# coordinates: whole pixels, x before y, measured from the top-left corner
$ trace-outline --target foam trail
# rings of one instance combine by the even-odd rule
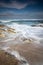
[[[29,64],[25,58],[21,56],[18,52],[10,49],[10,47],[2,47],[1,50],[3,50],[8,53],[15,57],[18,61],[19,59],[19,64],[17,65],[29,65]]]
[[[32,26],[29,26],[24,24],[20,24],[20,25],[16,23],[12,23],[12,24],[8,25],[9,27],[14,28],[16,29],[17,32],[19,32],[19,34],[20,36],[19,37],[24,37],[28,39],[28,38],[31,38],[31,39],[33,38],[36,39],[38,43],[41,40],[41,38],[43,39],[43,27],[32,27]],[[20,34],[21,34],[21,35]]]

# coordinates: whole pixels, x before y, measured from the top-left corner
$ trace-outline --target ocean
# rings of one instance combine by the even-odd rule
[[[19,32],[19,34],[17,33],[16,36],[18,35],[20,35],[21,38],[22,36],[26,38],[33,38],[39,40],[43,39],[43,20],[16,20],[12,21],[7,21],[9,22],[5,21],[0,22],[0,24],[3,24],[7,26],[16,30],[17,31],[15,32]]]

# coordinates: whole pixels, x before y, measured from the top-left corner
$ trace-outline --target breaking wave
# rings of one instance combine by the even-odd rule
[[[9,25],[7,24],[9,27],[16,29],[16,30],[18,33],[19,37],[20,37],[24,38],[22,37],[29,39],[29,38],[32,39],[36,39],[38,41],[43,40],[43,27],[38,26],[40,27],[34,27],[36,26],[32,27],[31,25],[20,24],[16,23],[13,23]]]

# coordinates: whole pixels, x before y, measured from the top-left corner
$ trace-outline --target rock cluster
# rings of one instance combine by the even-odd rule
[[[0,38],[6,37],[6,36],[8,33],[11,34],[9,33],[14,34],[16,33],[15,29],[11,28],[8,27],[4,25],[0,25]]]

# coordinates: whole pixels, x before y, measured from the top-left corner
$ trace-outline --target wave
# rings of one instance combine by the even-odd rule
[[[14,35],[12,34],[12,35],[11,34],[9,38],[11,37],[12,38],[13,37],[14,38],[14,37],[17,37],[17,36],[21,38],[25,37],[24,38],[27,38],[27,39],[34,39],[34,40],[38,40],[38,41],[40,40],[43,39],[43,26],[42,25],[43,25],[43,24],[40,24],[40,25],[35,23],[35,25],[33,26],[26,22],[27,24],[24,23],[24,24],[19,24],[20,22],[12,22],[12,23],[8,23],[8,22],[4,25],[7,26],[16,30],[17,34]],[[5,40],[5,41],[8,41],[8,40]],[[32,23],[34,23],[32,22]],[[34,21],[35,22],[35,21]],[[31,23],[31,22],[30,22]],[[27,24],[28,24],[28,25]],[[41,25],[41,26],[40,25]],[[41,26],[42,26],[42,27]],[[10,40],[10,39],[9,40]]]
[[[40,36],[43,36],[43,31],[43,27],[34,27],[23,24],[20,24],[20,25],[16,23],[13,23],[9,25],[8,26],[15,29],[17,29],[15,30],[21,33],[25,36],[27,37],[28,35],[31,36],[32,35],[33,37],[33,35],[41,37]],[[26,36],[26,34],[27,34],[27,35]],[[42,34],[42,35],[41,35],[41,34]]]
[[[19,33],[19,37],[23,37],[28,39],[31,38],[38,40],[39,40],[43,39],[43,27],[38,26],[40,27],[33,27],[29,25],[21,24],[15,23],[13,23],[9,25],[7,24],[9,27],[16,29],[17,32],[19,32],[18,35]]]

